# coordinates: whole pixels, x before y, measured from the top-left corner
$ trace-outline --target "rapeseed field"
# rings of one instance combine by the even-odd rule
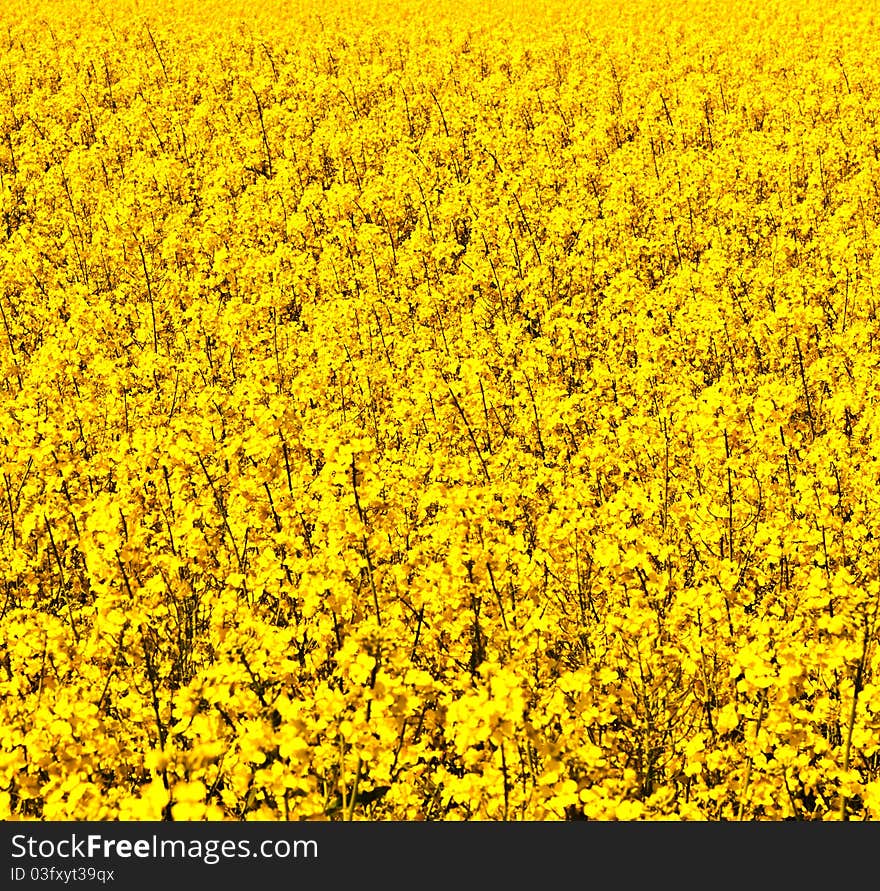
[[[0,817],[7,820],[868,820],[880,817],[880,316],[880,5],[839,0],[686,0],[313,2],[0,0]]]

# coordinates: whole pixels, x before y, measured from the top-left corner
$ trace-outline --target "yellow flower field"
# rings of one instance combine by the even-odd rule
[[[235,0],[0,0],[0,817],[7,820],[633,820],[870,820],[880,816],[880,4],[834,0],[567,2],[552,0],[240,3]]]

